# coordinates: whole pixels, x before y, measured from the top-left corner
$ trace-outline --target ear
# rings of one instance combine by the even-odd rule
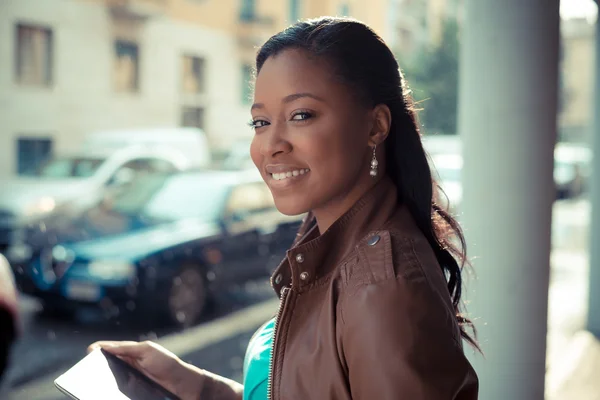
[[[384,104],[379,104],[373,108],[372,112],[372,127],[371,131],[369,135],[369,145],[373,146],[382,144],[387,137],[390,131],[392,119],[391,116],[391,112],[388,106]]]

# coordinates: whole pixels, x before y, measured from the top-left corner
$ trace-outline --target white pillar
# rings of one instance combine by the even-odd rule
[[[470,256],[475,257],[474,268],[477,279],[468,279],[466,291],[469,315],[474,317],[486,358],[470,356],[480,378],[480,398],[487,400],[544,400],[544,394],[549,268],[551,241],[551,210],[555,192],[553,180],[553,149],[555,145],[558,89],[559,30],[559,0],[530,1],[514,0],[466,0],[461,42],[459,101],[459,131],[462,137],[464,160],[462,218]]]
[[[595,54],[595,91],[594,102],[592,108],[592,128],[593,168],[592,176],[590,180],[591,186],[590,198],[591,202],[590,241],[589,245],[590,255],[589,292],[587,323],[587,329],[597,337],[600,337],[600,228],[600,19],[596,23]]]

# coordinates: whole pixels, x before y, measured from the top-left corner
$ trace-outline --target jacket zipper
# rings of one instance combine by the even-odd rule
[[[273,373],[275,358],[275,342],[277,335],[278,328],[280,319],[284,309],[284,305],[287,297],[288,292],[291,290],[289,287],[284,287],[281,293],[281,297],[277,314],[275,318],[273,332],[273,341],[271,349],[269,371],[267,387],[267,400],[273,400],[273,391],[274,377]]]

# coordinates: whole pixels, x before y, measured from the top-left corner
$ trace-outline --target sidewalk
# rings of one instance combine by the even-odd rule
[[[549,291],[548,342],[547,359],[548,370],[546,376],[546,400],[600,400],[600,340],[584,330],[587,310],[589,269],[589,257],[588,253],[590,205],[586,200],[556,202],[553,215],[553,250],[551,260],[551,281]]]
[[[235,380],[241,380],[241,373],[242,359],[245,346],[255,330],[276,313],[279,302],[276,298],[249,307],[231,314],[218,320],[187,330],[185,332],[169,335],[157,340],[157,342],[172,351],[186,361],[211,370]],[[29,383],[15,388],[4,397],[0,392],[1,400],[63,400],[67,399],[54,386],[54,380],[69,368],[63,368]]]
[[[573,399],[582,400],[600,400],[600,340],[590,333],[585,331],[582,331],[575,335],[566,351],[564,362],[561,366],[562,370],[557,373],[563,376],[557,377],[559,382],[556,388],[546,395],[546,400],[569,400]]]

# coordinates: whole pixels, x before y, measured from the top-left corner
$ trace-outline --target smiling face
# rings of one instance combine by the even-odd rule
[[[334,77],[333,71],[324,60],[312,58],[303,50],[286,50],[267,59],[257,77],[255,87],[255,103],[252,108],[252,117],[255,135],[251,145],[251,157],[271,190],[277,207],[283,214],[294,215],[331,207],[349,208],[375,181],[368,173],[372,152],[373,112],[358,101],[356,93]]]

